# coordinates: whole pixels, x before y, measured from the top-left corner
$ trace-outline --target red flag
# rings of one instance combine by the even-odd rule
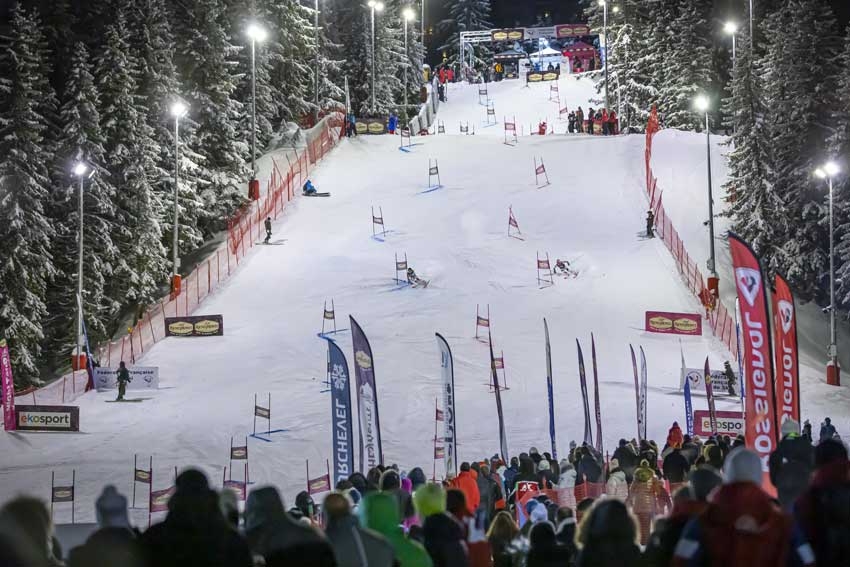
[[[445,421],[444,420],[444,415],[443,411],[438,408],[436,410],[436,421],[441,422]]]
[[[327,492],[331,490],[331,484],[329,475],[326,474],[314,479],[308,479],[308,493],[312,495],[324,492]]]
[[[799,423],[801,418],[800,413],[800,395],[798,346],[796,326],[796,314],[793,296],[789,286],[784,278],[777,274],[775,278],[775,292],[773,296],[776,377],[774,382],[779,424],[788,419],[792,419]]]
[[[774,393],[771,382],[773,376],[771,346],[770,319],[768,313],[767,295],[759,261],[748,244],[730,232],[729,241],[740,308],[742,340],[744,350],[745,374],[742,378],[746,396],[745,415],[745,429],[746,445],[757,452],[762,462],[763,478],[762,486],[767,490],[773,490],[769,477],[768,460],[777,443],[776,419]]]

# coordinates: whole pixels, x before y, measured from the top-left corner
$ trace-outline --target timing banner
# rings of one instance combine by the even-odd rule
[[[165,335],[168,337],[172,336],[177,337],[221,336],[223,336],[223,315],[206,315],[202,316],[165,317]]]
[[[154,390],[158,389],[159,381],[159,367],[144,367],[138,366],[127,368],[131,380],[127,385],[127,390]],[[95,367],[94,374],[95,385],[98,392],[118,389],[117,378],[118,368],[113,368]]]
[[[333,458],[334,487],[340,481],[349,477],[354,471],[354,452],[349,369],[343,351],[332,341],[328,339],[328,359],[329,387],[332,393],[331,410]]]
[[[450,347],[444,337],[437,333],[435,333],[441,357],[441,374],[443,386],[443,392],[444,412],[437,411],[437,420],[439,421],[441,417],[444,424],[444,453],[446,474],[452,473],[457,474],[457,451],[456,447],[457,441],[455,428],[456,424],[456,417],[454,387],[453,359]]]
[[[360,438],[360,445],[359,470],[364,473],[376,466],[383,464],[383,460],[377,392],[371,348],[367,338],[356,320],[350,316],[355,367],[358,407],[358,418]],[[364,469],[364,453],[366,460]]]
[[[702,335],[702,320],[701,316],[697,314],[664,312],[658,311],[647,311],[645,315],[645,330],[649,332],[668,334],[685,335],[691,335],[698,336]]]
[[[775,278],[775,292],[773,296],[773,305],[776,367],[775,394],[778,415],[780,424],[791,418],[800,424],[800,395],[798,346],[796,324],[796,315],[793,296],[787,281],[781,276],[777,274]]]

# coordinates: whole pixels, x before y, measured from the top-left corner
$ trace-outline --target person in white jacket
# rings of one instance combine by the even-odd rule
[[[564,458],[559,464],[560,474],[557,485],[559,489],[573,489],[575,486],[577,474],[572,464]]]
[[[609,463],[609,468],[608,479],[606,485],[606,492],[609,497],[618,499],[622,501],[626,500],[628,496],[628,484],[626,478],[625,472],[619,468],[619,463],[617,459],[612,459]]]

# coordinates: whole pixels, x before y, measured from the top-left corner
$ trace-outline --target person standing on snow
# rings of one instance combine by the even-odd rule
[[[827,416],[821,426],[819,439],[821,443],[822,442],[828,439],[831,439],[835,437],[837,433],[836,428],[831,423],[831,419]]]
[[[264,226],[266,231],[266,237],[264,241],[264,243],[268,244],[272,235],[272,228],[271,219],[272,218],[268,217],[267,218],[264,222]]]
[[[650,210],[647,214],[646,221],[646,238],[654,238],[654,227],[655,217],[654,213]]]
[[[119,362],[119,368],[117,374],[118,392],[118,396],[116,401],[123,401],[126,390],[126,384],[132,381],[127,368],[124,361]]]

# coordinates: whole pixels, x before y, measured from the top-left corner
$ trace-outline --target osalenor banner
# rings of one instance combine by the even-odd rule
[[[159,386],[159,367],[148,367],[136,366],[127,368],[131,381],[126,385],[127,390],[156,390]],[[118,389],[117,375],[118,373],[118,368],[95,367],[94,372],[95,386],[98,392]]]
[[[441,357],[441,371],[443,395],[443,404],[444,410],[442,414],[444,427],[444,445],[443,456],[447,474],[452,473],[457,474],[457,456],[456,419],[453,361],[451,350],[445,338],[436,332],[436,338]]]
[[[357,394],[360,445],[359,468],[361,473],[365,474],[375,466],[383,464],[383,460],[378,403],[377,393],[372,352],[368,339],[355,319],[350,316],[355,367]]]
[[[591,445],[593,444],[591,427],[590,422],[590,413],[588,395],[586,380],[586,374],[582,350],[578,339],[576,339],[578,353],[579,373],[581,391],[583,400],[584,416],[584,443]]]
[[[736,411],[724,411],[720,410],[715,412],[716,429],[718,434],[723,435],[728,435],[733,438],[740,434],[744,433],[745,426],[743,413]],[[710,412],[706,410],[695,410],[691,418],[694,422],[694,433],[704,439],[712,435],[712,422]]]
[[[641,428],[641,417],[640,396],[640,392],[638,370],[635,352],[632,345],[630,343],[630,351],[633,370],[635,391],[636,413],[636,418],[638,437],[640,436]]]
[[[64,432],[79,431],[79,406],[69,406],[17,405],[15,409],[16,429],[22,431]]]
[[[170,317],[165,317],[165,335],[175,337],[223,336],[223,315],[205,315],[203,316],[192,316]]]
[[[556,434],[554,408],[553,389],[553,374],[552,367],[551,348],[549,336],[548,323],[544,317],[545,348],[546,360],[547,386],[547,390],[549,417],[549,428],[551,448],[553,459],[557,460]]]
[[[757,452],[762,462],[763,478],[762,488],[773,490],[769,475],[768,463],[770,454],[777,447],[777,431],[773,381],[770,321],[768,311],[767,294],[759,261],[750,247],[735,234],[730,233],[728,238],[733,262],[736,286],[740,304],[742,335],[742,345],[744,349],[745,373],[743,379],[746,391],[745,404],[745,431],[746,445]]]
[[[350,382],[349,367],[342,351],[332,340],[328,340],[328,361],[329,387],[331,391],[331,413],[334,486],[341,480],[346,479],[355,472],[354,464],[353,425],[350,390]]]
[[[592,333],[592,362],[594,382],[595,409],[596,425],[596,443],[595,448],[600,454],[604,454],[602,436],[602,425],[599,388],[596,351],[595,346],[595,339]]]
[[[699,314],[679,313],[655,311],[647,311],[645,314],[645,330],[649,332],[668,334],[695,336],[702,336],[702,319]]]
[[[509,462],[510,457],[508,449],[501,397],[501,388],[498,381],[498,377],[493,350],[492,336],[488,328],[488,337],[490,349],[490,355],[492,378],[495,393],[499,430],[500,449],[503,462]]]
[[[775,395],[780,426],[786,419],[792,419],[800,424],[800,401],[799,362],[795,307],[793,295],[787,281],[781,276],[777,274],[775,278],[775,291],[773,295],[773,307],[775,343],[774,347],[776,362]]]
[[[647,417],[648,374],[646,360],[644,351],[642,347],[639,347],[640,353],[641,375],[641,381],[639,403],[639,427],[640,435],[639,439],[643,440],[647,439]]]
[[[711,370],[710,380],[713,396],[728,397],[736,397],[740,396],[741,390],[740,375],[733,371],[734,380],[730,389],[729,380],[724,370]],[[705,379],[704,368],[699,369],[695,368],[684,368],[680,376],[680,389],[684,389],[686,383],[690,383],[691,391],[695,395],[705,392]]]
[[[2,397],[2,406],[4,417],[4,431],[12,431],[16,429],[13,374],[11,364],[9,348],[5,339],[0,339],[0,397]]]

